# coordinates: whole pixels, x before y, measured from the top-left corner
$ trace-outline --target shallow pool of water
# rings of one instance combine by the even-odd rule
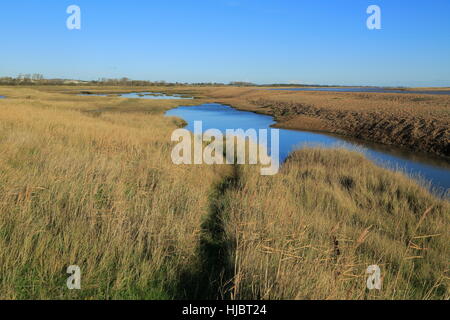
[[[164,93],[150,92],[134,92],[132,93],[125,93],[114,95],[116,94],[97,94],[83,93],[79,95],[84,96],[100,96],[104,97],[109,96],[117,96],[123,98],[138,98],[142,99],[163,100],[191,100],[194,98],[192,97],[187,97],[182,95],[176,94],[169,95]]]
[[[433,91],[419,90],[406,90],[392,89],[372,87],[351,87],[349,88],[282,88],[268,89],[270,90],[293,91],[314,91],[337,92],[345,92],[368,93],[391,93],[412,94],[429,94],[446,95],[450,95],[450,90],[437,90]]]
[[[174,94],[170,95],[162,93],[146,92],[143,92],[139,93],[129,93],[120,95],[120,97],[127,98],[137,98],[148,99],[152,99],[173,100],[171,99],[179,100],[191,100],[194,98],[192,97],[188,97],[177,94]]]
[[[370,159],[379,165],[391,169],[402,170],[414,178],[420,177],[430,182],[432,187],[436,192],[441,193],[450,188],[450,164],[446,161],[438,158],[423,156],[397,149],[374,144],[370,144],[357,141],[351,141],[341,137],[324,134],[293,130],[280,129],[280,161],[284,161],[291,151],[306,145],[311,146],[342,147],[363,152]],[[194,121],[203,121],[203,131],[213,128],[220,129],[224,134],[227,129],[269,129],[275,122],[273,117],[234,109],[228,106],[217,104],[205,104],[198,106],[179,107],[166,112],[166,116],[176,116],[182,118],[188,123],[186,129],[193,131]]]
[[[7,98],[4,96],[0,96],[0,99]]]

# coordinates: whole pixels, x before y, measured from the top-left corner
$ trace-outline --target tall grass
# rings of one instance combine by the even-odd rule
[[[377,167],[358,153],[342,150],[305,149],[292,154],[278,176],[264,177],[251,168],[243,168],[241,189],[227,193],[228,215],[226,230],[236,249],[234,255],[235,278],[232,293],[235,299],[352,299],[380,298],[385,299],[446,299],[450,298],[448,282],[450,207],[448,201],[436,199],[416,183],[400,173],[396,173]],[[383,286],[381,291],[368,291],[366,270],[369,265],[378,265],[382,271]]]
[[[99,109],[94,103],[70,97],[51,96],[39,95],[39,99],[9,99],[0,106],[0,241],[0,297],[9,299],[48,298],[145,298],[152,299],[171,298],[171,286],[177,281],[179,272],[193,259],[197,246],[202,218],[208,211],[209,186],[219,178],[221,169],[209,166],[179,167],[172,165],[170,135],[177,126],[172,119],[146,113],[103,113],[99,115],[74,110],[85,104],[84,109]],[[82,272],[82,291],[68,291],[66,285],[66,268],[70,265],[79,265]],[[110,106],[125,104],[123,99],[103,101]]]

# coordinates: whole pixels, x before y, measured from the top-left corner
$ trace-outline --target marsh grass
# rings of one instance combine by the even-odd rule
[[[130,104],[126,101],[110,99],[104,100],[79,98],[29,91],[24,94],[37,97],[29,99],[13,98],[0,105],[0,213],[0,296],[7,299],[88,298],[110,299],[125,298],[167,299],[171,297],[168,293],[184,264],[192,260],[198,241],[201,222],[209,208],[208,198],[210,187],[220,176],[220,169],[212,166],[173,166],[170,157],[170,134],[177,126],[177,121],[162,116],[161,110],[170,108],[173,104],[161,102],[154,111],[155,102]],[[82,291],[69,291],[66,287],[66,268],[71,264],[80,265],[82,272]],[[89,111],[107,107],[111,109],[94,117]]]
[[[235,242],[235,273],[233,297],[237,299],[449,299],[448,275],[450,208],[447,200],[437,200],[422,187],[402,174],[393,172],[377,167],[358,153],[342,150],[328,150],[315,148],[301,150],[292,154],[279,175],[270,178],[261,176],[249,167],[243,170],[241,191],[227,193],[229,219],[227,223],[227,233]],[[371,265],[379,265],[382,271],[383,286],[381,291],[369,291],[366,287],[366,268]]]

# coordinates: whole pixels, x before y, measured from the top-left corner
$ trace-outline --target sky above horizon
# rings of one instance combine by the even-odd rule
[[[245,81],[257,83],[287,83],[394,86],[450,86],[450,0],[444,0],[354,0],[350,1],[340,0],[166,0],[162,1],[124,0],[3,0],[0,5],[0,77],[36,73],[42,74],[47,78],[64,78],[90,80],[125,77],[142,80],[180,82],[216,82]],[[378,5],[381,9],[381,30],[369,30],[365,23],[370,15],[365,12],[369,5]],[[68,30],[66,8],[71,5],[78,5],[81,10],[81,30]]]

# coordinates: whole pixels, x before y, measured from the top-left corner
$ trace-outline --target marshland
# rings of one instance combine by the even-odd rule
[[[428,182],[379,165],[357,150],[340,147],[307,146],[288,153],[279,173],[273,176],[261,176],[257,165],[174,165],[170,157],[173,145],[170,138],[173,130],[189,125],[189,120],[169,115],[180,107],[193,107],[215,103],[272,117],[275,127],[324,134],[376,144],[417,155],[439,165],[448,177],[450,96],[427,94],[295,91],[273,90],[257,87],[210,86],[148,87],[87,86],[0,86],[0,115],[0,296],[5,299],[450,299],[449,276],[450,206],[447,192],[433,193]],[[82,272],[82,290],[66,290],[66,270],[69,265],[80,265]],[[371,265],[381,266],[383,290],[368,290],[366,268]],[[144,93],[160,93],[161,99],[141,99]]]

